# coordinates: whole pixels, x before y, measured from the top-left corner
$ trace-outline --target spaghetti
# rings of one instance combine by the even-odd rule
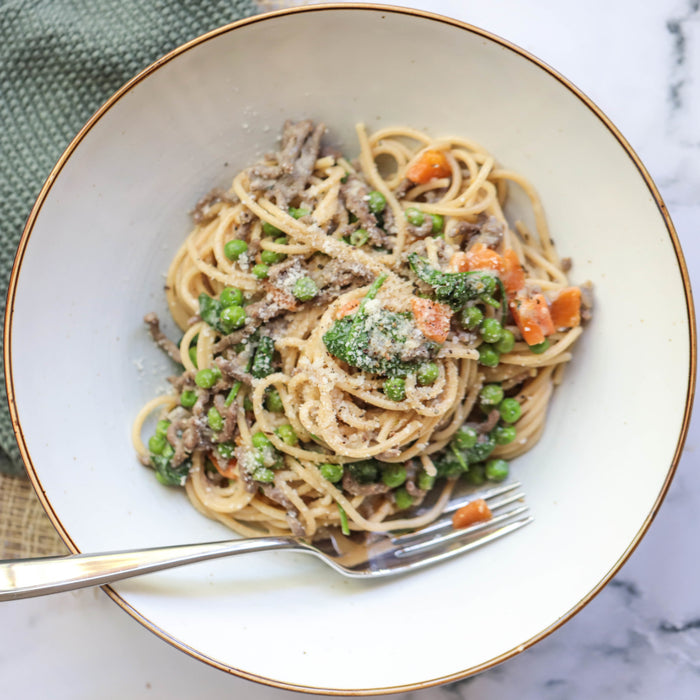
[[[314,539],[334,527],[376,532],[425,524],[439,515],[458,477],[474,484],[507,478],[509,461],[531,448],[543,432],[548,402],[589,314],[588,288],[568,285],[568,261],[559,259],[550,238],[541,204],[532,186],[519,175],[502,169],[484,149],[460,137],[436,140],[409,128],[384,129],[371,135],[359,124],[360,155],[353,163],[323,144],[324,127],[307,121],[285,124],[280,149],[236,176],[229,191],[213,191],[193,211],[196,225],[172,261],[165,283],[170,313],[184,335],[177,346],[164,336],[153,313],[146,318],[155,341],[182,367],[170,380],[174,391],[144,405],[133,425],[133,443],[142,461],[154,468],[160,482],[183,487],[197,510],[245,536],[292,533]],[[521,187],[531,202],[536,231],[507,223],[502,209],[511,186]],[[160,418],[147,444],[141,437],[148,419],[157,413]]]

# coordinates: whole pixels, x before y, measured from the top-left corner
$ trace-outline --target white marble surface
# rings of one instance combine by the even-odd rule
[[[700,242],[696,230],[700,221],[700,2],[696,0],[527,0],[447,0],[432,2],[413,0],[402,4],[440,12],[487,29],[531,51],[575,83],[605,111],[637,151],[659,187],[676,226],[695,288],[700,285]],[[700,540],[694,532],[700,507],[700,473],[695,469],[700,433],[698,418],[692,422],[683,457],[666,500],[646,537],[613,581],[579,614],[537,645],[496,668],[459,683],[400,696],[414,700],[447,700],[453,698],[492,700],[672,699],[696,700],[700,695]],[[164,698],[176,700],[202,695],[211,700],[234,697],[273,700],[303,696],[246,682],[197,662],[156,638],[119,609],[103,592],[95,590],[9,603],[0,606],[0,627],[5,643],[0,646],[0,676],[4,697],[71,699]]]

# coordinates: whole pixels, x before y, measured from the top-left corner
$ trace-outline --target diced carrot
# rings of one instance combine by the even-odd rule
[[[352,313],[359,307],[360,303],[360,299],[355,299],[346,303],[337,311],[336,316],[337,319],[340,319]]]
[[[451,168],[446,156],[442,151],[434,150],[426,150],[409,166],[406,172],[406,177],[413,182],[417,184],[424,184],[435,178],[440,178],[449,177],[452,172]]]
[[[411,303],[413,312],[418,329],[429,339],[442,344],[447,338],[450,328],[450,324],[453,311],[448,305],[433,301],[428,299],[416,297],[411,297]]]
[[[451,256],[449,263],[449,267],[450,271],[459,272],[465,272],[469,270],[468,263],[468,258],[466,253],[462,251],[458,251]]]
[[[238,475],[236,471],[237,462],[234,458],[227,461],[223,461],[216,451],[211,451],[209,455],[210,460],[217,470],[221,475],[230,479],[236,479]]]
[[[477,243],[466,252],[466,256],[467,270],[491,270],[499,272],[503,272],[504,266],[503,258],[495,251],[489,248],[482,243]]]
[[[525,273],[517,255],[513,249],[508,248],[504,251],[503,258],[503,274],[502,278],[506,292],[509,296],[515,294],[521,290],[525,284]]]
[[[553,324],[555,328],[568,328],[580,325],[581,290],[577,287],[568,287],[561,290],[557,296],[550,304],[550,311]]]
[[[519,295],[511,300],[509,306],[513,317],[527,345],[536,345],[545,341],[545,337],[553,333],[555,329],[545,297],[541,294],[534,294],[530,297]]]
[[[453,515],[452,521],[453,527],[457,529],[464,528],[476,523],[490,520],[492,516],[492,512],[484,499],[479,498],[469,502],[457,510]]]

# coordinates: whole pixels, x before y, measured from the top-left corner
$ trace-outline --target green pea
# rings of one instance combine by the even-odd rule
[[[243,400],[243,404],[244,410],[248,412],[252,412],[254,409],[253,403],[249,395],[245,395]]]
[[[251,441],[253,446],[257,449],[264,449],[273,446],[271,442],[264,432],[259,431],[252,435]]]
[[[216,407],[211,407],[207,414],[207,421],[209,426],[213,431],[218,432],[222,430],[224,426],[224,420],[220,413]]]
[[[485,384],[479,392],[479,399],[481,404],[485,406],[494,406],[500,404],[504,397],[504,393],[502,387],[498,384]]]
[[[272,265],[277,263],[284,259],[286,255],[271,250],[263,249],[261,253],[261,257],[262,263],[268,265]]]
[[[156,434],[149,439],[148,443],[149,451],[154,454],[161,454],[166,445],[167,441],[165,436]]]
[[[284,406],[281,398],[278,391],[273,387],[269,389],[265,398],[265,408],[271,412],[280,413],[284,411]]]
[[[420,210],[414,207],[410,207],[405,210],[405,216],[409,223],[413,225],[418,226],[422,225],[424,221],[424,213]]]
[[[376,190],[370,192],[367,196],[368,205],[371,212],[376,214],[380,213],[385,209],[386,205],[386,197],[380,192]]]
[[[313,279],[305,276],[298,279],[294,282],[292,291],[294,296],[299,300],[304,302],[313,299],[318,293],[318,287]]]
[[[241,328],[246,323],[246,313],[242,306],[235,305],[225,307],[221,312],[220,317],[221,326],[226,332],[230,332],[235,329]]]
[[[485,318],[482,322],[480,328],[480,333],[484,341],[488,343],[496,343],[502,338],[503,328],[500,322],[494,318]]]
[[[162,419],[157,422],[155,430],[155,434],[161,436],[166,436],[169,427],[172,421],[166,419]]]
[[[515,423],[521,416],[522,410],[518,400],[511,398],[505,398],[499,405],[499,410],[502,420],[507,423]]]
[[[252,476],[253,480],[263,483],[272,483],[274,480],[274,472],[272,469],[265,467],[258,467],[253,471]]]
[[[444,217],[439,214],[430,214],[432,221],[432,234],[438,234],[442,232],[444,227]]]
[[[432,385],[437,379],[439,377],[440,371],[438,364],[434,362],[429,362],[421,365],[418,369],[416,375],[418,384],[422,386]]]
[[[223,307],[236,306],[242,306],[243,304],[244,298],[242,290],[232,287],[226,287],[221,291],[219,298]]]
[[[276,435],[284,442],[292,447],[298,443],[298,438],[296,433],[293,427],[289,424],[285,424],[278,426],[275,430]]]
[[[479,364],[489,367],[496,367],[500,360],[500,355],[493,346],[487,343],[484,343],[478,347],[479,357]]]
[[[432,489],[434,485],[436,480],[435,476],[428,475],[426,471],[421,471],[418,477],[418,488],[425,491],[428,491]]]
[[[217,444],[216,450],[223,460],[229,460],[233,457],[235,449],[235,445],[228,441]]]
[[[484,314],[480,308],[476,306],[467,306],[460,312],[460,321],[463,327],[469,330],[474,330],[480,325],[484,318]]]
[[[221,376],[221,371],[217,368],[205,368],[197,372],[195,376],[195,383],[202,388],[208,389],[213,387]]]
[[[509,471],[509,466],[507,461],[502,459],[494,459],[496,458],[488,460],[485,464],[485,475],[488,480],[499,482],[504,480],[508,477]]]
[[[175,451],[171,444],[167,441],[160,455],[166,460],[170,460],[173,456]]]
[[[398,402],[404,400],[406,396],[405,387],[405,379],[398,377],[394,377],[386,380],[383,385],[383,390],[385,394],[390,400]]]
[[[307,208],[302,207],[298,208],[290,207],[289,209],[289,213],[294,219],[299,219],[310,214],[311,210]]]
[[[369,238],[369,233],[364,229],[359,228],[351,233],[349,238],[350,244],[356,247],[360,247],[366,244]]]
[[[382,471],[382,482],[390,488],[395,488],[402,485],[406,481],[407,475],[406,468],[401,464],[387,464]]]
[[[393,492],[394,496],[395,503],[398,510],[404,510],[411,507],[413,505],[414,499],[413,498],[404,487],[402,487],[397,489]]]
[[[512,351],[515,344],[515,336],[510,330],[503,328],[501,338],[494,345],[495,349],[501,354],[506,354]]]
[[[195,391],[187,389],[189,390],[185,390],[181,393],[180,400],[181,405],[186,408],[190,408],[193,407],[197,400],[197,395]]]
[[[252,269],[252,274],[259,279],[264,279],[268,276],[269,270],[268,265],[264,264],[256,264]]]
[[[475,446],[477,442],[479,433],[474,428],[468,427],[463,427],[456,432],[453,440],[456,447],[460,450],[466,450]]]
[[[190,359],[190,360],[195,367],[198,367],[197,358],[197,350],[196,346],[193,346],[188,349],[188,355]]]
[[[479,486],[484,484],[486,480],[484,464],[482,463],[471,464],[465,476],[468,483],[472,485]]]
[[[224,255],[230,260],[236,260],[244,253],[248,250],[248,245],[246,241],[239,239],[234,239],[227,242],[224,246]]]
[[[282,233],[282,231],[273,225],[268,222],[262,221],[262,227],[263,233],[267,236],[276,236]]]
[[[338,464],[324,463],[318,467],[321,474],[325,479],[332,483],[337,483],[342,479],[344,472],[343,466]]]
[[[497,445],[502,445],[512,443],[516,436],[516,431],[515,427],[508,425],[510,426],[498,426],[491,432]]]
[[[549,340],[545,338],[545,340],[541,343],[529,346],[530,351],[536,354],[541,354],[545,352],[550,346]]]

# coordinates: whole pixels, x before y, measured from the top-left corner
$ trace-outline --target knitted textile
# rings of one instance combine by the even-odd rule
[[[17,245],[30,210],[49,172],[71,140],[92,114],[122,85],[152,62],[179,45],[217,27],[254,14],[258,9],[253,0],[45,0],[4,0],[0,5],[0,178],[0,287],[3,315],[7,286]],[[0,471],[17,474],[24,472],[9,418],[4,373],[0,387],[0,447],[6,455],[0,454]]]

